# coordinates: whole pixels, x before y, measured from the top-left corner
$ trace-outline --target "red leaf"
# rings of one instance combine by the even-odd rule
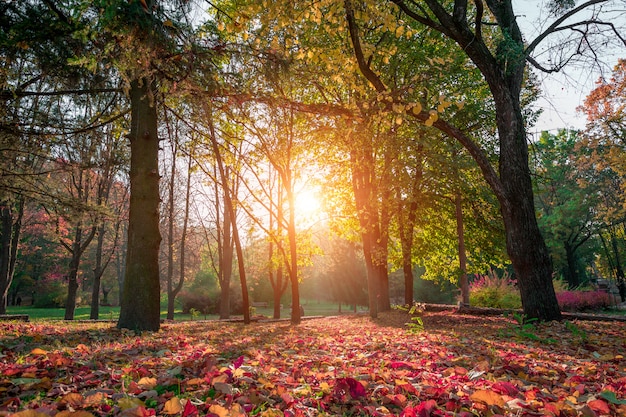
[[[187,401],[185,405],[184,409],[182,413],[182,417],[193,417],[198,415],[198,410],[196,406],[189,401]]]
[[[417,417],[430,417],[432,412],[437,408],[437,404],[436,401],[431,399],[421,403],[415,407]]]
[[[512,397],[516,396],[519,392],[519,390],[516,386],[509,382],[503,381],[502,382],[498,382],[493,385],[492,387],[493,391],[494,391],[500,394],[504,394]]]
[[[409,369],[413,369],[413,366],[409,363],[402,361],[395,361],[390,363],[390,367],[393,369],[404,368]]]
[[[233,365],[234,369],[237,369],[242,366],[242,365],[244,361],[244,357],[243,355],[239,357],[233,362]]]
[[[363,397],[367,395],[365,388],[360,382],[353,378],[348,377],[344,378],[338,378],[336,388],[345,390],[347,388],[352,398],[356,398]]]

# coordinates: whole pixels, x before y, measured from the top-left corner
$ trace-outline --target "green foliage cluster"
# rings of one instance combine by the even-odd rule
[[[487,274],[476,278],[470,285],[470,304],[474,306],[498,308],[517,309],[521,308],[521,298],[518,290],[516,286],[516,281],[511,279],[509,275],[506,271],[500,276],[493,270]]]

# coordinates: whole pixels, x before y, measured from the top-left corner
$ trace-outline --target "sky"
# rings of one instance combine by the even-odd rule
[[[543,112],[537,124],[529,131],[534,135],[539,135],[542,130],[555,131],[562,128],[584,129],[587,122],[585,115],[578,113],[576,109],[583,104],[585,98],[595,86],[596,82],[602,74],[599,68],[592,68],[588,66],[567,68],[563,73],[549,74],[535,72],[538,76],[541,83],[542,96],[537,103],[537,107],[542,108]],[[518,23],[528,42],[532,40],[555,20],[549,16],[546,7],[548,0],[513,0],[513,6],[518,19]],[[603,59],[608,63],[606,77],[617,61],[618,56],[626,57],[626,47],[620,51],[613,49],[607,50]],[[621,26],[626,26],[626,12],[622,11],[621,13],[611,15],[612,21]],[[541,53],[541,48],[537,51]]]

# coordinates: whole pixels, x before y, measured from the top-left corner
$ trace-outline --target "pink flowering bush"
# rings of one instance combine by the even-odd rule
[[[469,293],[470,291],[470,305],[474,306],[485,307],[515,309],[521,308],[521,299],[518,288],[516,286],[516,281],[510,278],[509,274],[506,272],[500,277],[494,271],[490,271],[487,275],[479,276],[470,284]]]
[[[562,311],[566,311],[573,312],[589,310],[597,310],[610,307],[611,301],[609,294],[605,292],[597,290],[593,291],[574,291],[569,290],[557,292],[557,300]]]

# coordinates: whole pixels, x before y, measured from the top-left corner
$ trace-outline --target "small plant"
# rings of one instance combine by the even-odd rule
[[[189,311],[189,313],[191,317],[192,320],[194,320],[198,318],[200,314],[200,312],[198,309],[192,308]]]
[[[582,344],[586,344],[588,340],[588,336],[586,332],[578,327],[577,325],[571,322],[567,321],[565,323],[565,328],[570,331],[575,338]]]
[[[407,312],[411,318],[409,323],[407,323],[407,327],[409,328],[409,332],[414,333],[419,333],[424,331],[424,327],[423,320],[421,316],[425,309],[425,307],[423,303],[414,302],[413,305],[396,306],[395,308],[401,311]]]
[[[513,313],[512,316],[515,321],[516,321],[517,325],[513,330],[514,335],[520,340],[524,340],[539,341],[543,343],[548,343],[552,344],[557,342],[551,338],[544,339],[537,335],[535,331],[535,326],[539,320],[536,318],[528,318],[525,314],[521,313]]]
[[[516,286],[516,281],[512,279],[506,271],[499,277],[496,272],[492,270],[487,275],[479,276],[470,285],[469,291],[470,293],[470,304],[474,306],[495,308],[516,309],[521,308],[521,298],[518,290]]]
[[[572,291],[570,290],[557,292],[556,296],[561,310],[574,312],[578,311],[593,310],[608,308],[611,304],[610,296],[605,292],[597,290],[595,291]]]

